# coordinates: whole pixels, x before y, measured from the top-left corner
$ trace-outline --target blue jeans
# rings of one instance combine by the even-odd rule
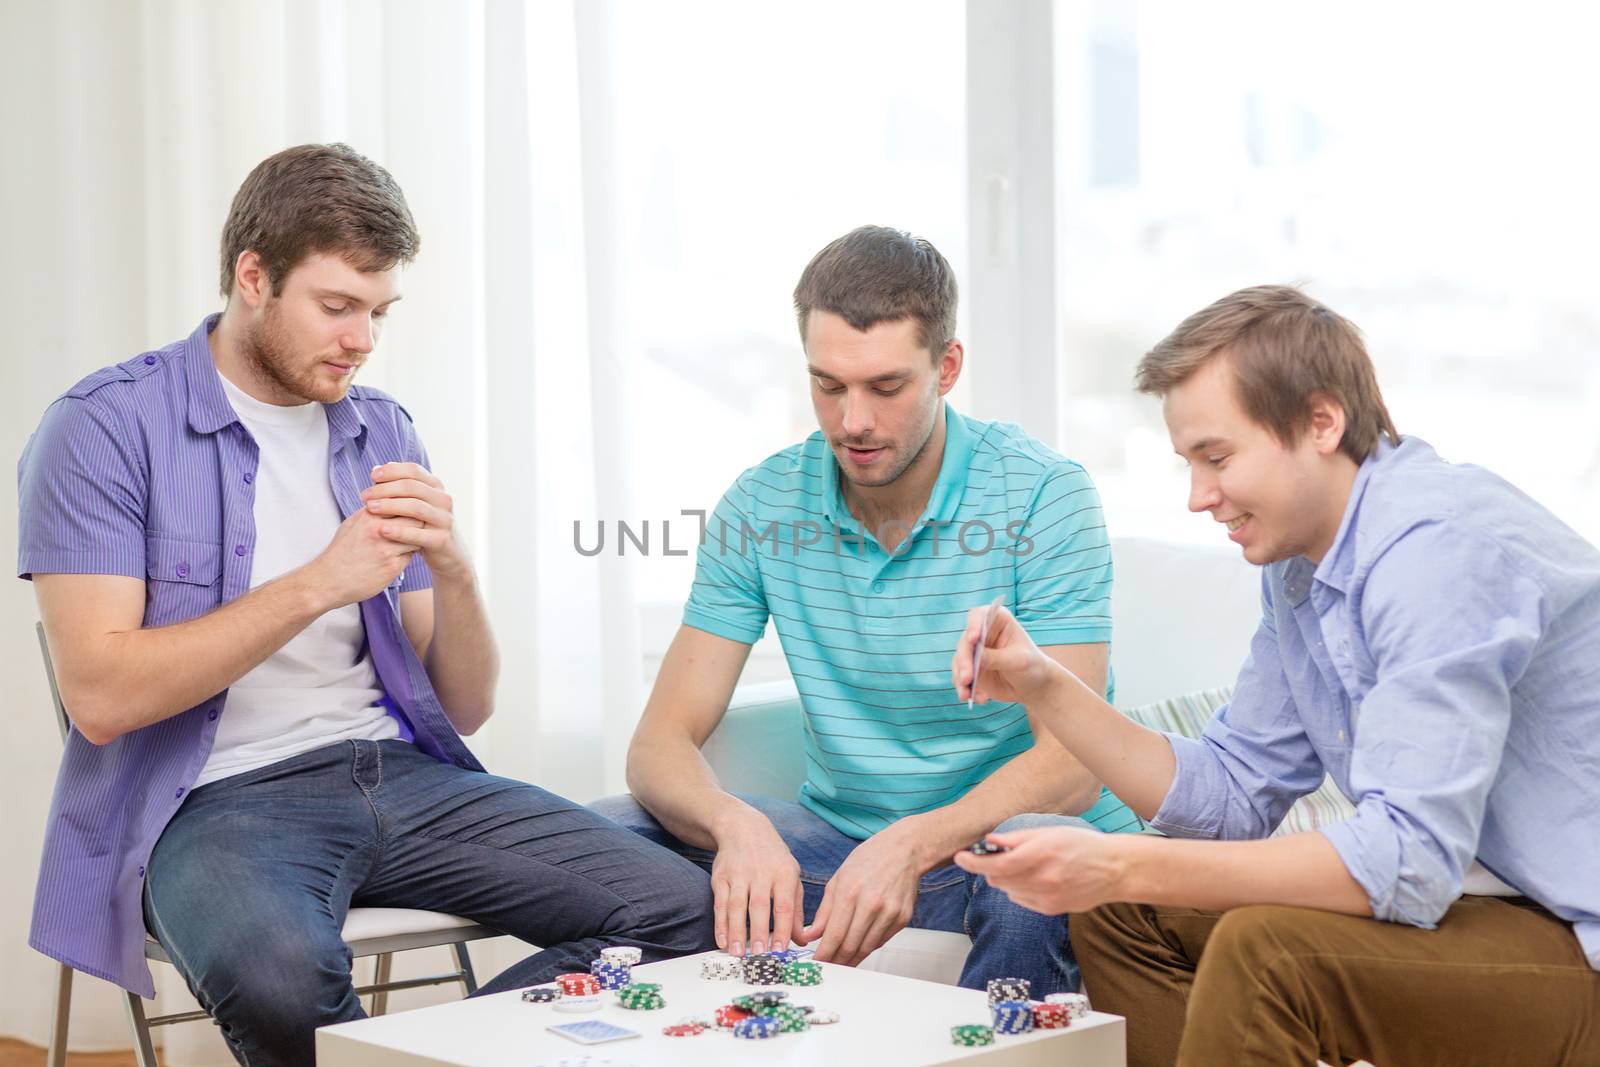
[[[647,961],[714,948],[709,877],[692,864],[574,804],[534,786],[441,763],[402,741],[346,741],[196,788],[166,827],[149,860],[144,896],[145,919],[200,1003],[214,1017],[237,1060],[248,1067],[312,1064],[316,1027],[364,1017],[351,983],[351,956],[340,932],[352,905],[447,911],[544,947],[479,990],[488,993],[547,981],[563,971],[586,970],[605,945],[637,945]]]
[[[973,943],[963,969],[959,985],[982,990],[990,978],[1018,977],[1030,980],[1034,997],[1078,990],[1079,972],[1068,938],[1066,916],[1045,916],[1016,904],[985,880],[948,863],[923,874],[910,927],[964,933]],[[735,794],[768,817],[800,866],[806,922],[812,922],[828,882],[859,841],[844,834],[800,804],[763,796]],[[595,811],[710,870],[714,853],[685,844],[673,836],[629,795],[607,797],[590,805]],[[1009,819],[997,829],[1010,830],[1049,825],[1085,825],[1082,820],[1062,815],[1028,814]]]

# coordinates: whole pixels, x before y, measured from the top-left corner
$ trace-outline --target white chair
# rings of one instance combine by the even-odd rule
[[[497,936],[499,932],[461,918],[437,912],[395,908],[351,908],[341,934],[355,958],[376,956],[374,983],[356,989],[357,996],[372,996],[370,1015],[381,1015],[386,1011],[388,992],[459,981],[466,996],[477,990],[466,942]],[[146,1017],[141,996],[124,990],[125,1006],[132,1034],[137,1067],[158,1067],[150,1035],[151,1027],[209,1018],[203,1010]],[[450,946],[457,966],[453,971],[413,979],[391,980],[392,953],[436,946]],[[54,1005],[47,1058],[47,1067],[65,1067],[74,969],[65,964],[58,964],[57,993]],[[64,742],[71,725],[60,695],[43,625],[35,624],[60,731]],[[171,964],[160,944],[147,935],[144,954],[150,961]]]

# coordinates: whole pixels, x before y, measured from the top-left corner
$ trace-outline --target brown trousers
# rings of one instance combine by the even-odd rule
[[[1369,1060],[1378,1067],[1490,1065],[1600,1067],[1600,974],[1589,965],[1571,927],[1528,899],[1467,896],[1456,901],[1434,931],[1314,910],[1255,905],[1221,913],[1129,904],[1111,904],[1071,918],[1072,943],[1094,1008],[1126,1017],[1129,1067],[1280,1067]]]

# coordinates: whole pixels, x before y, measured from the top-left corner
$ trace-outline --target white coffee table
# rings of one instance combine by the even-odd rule
[[[810,1065],[814,1067],[928,1067],[980,1059],[985,1067],[1125,1067],[1125,1027],[1123,1018],[1096,1012],[1064,1029],[997,1037],[994,1045],[971,1048],[952,1046],[948,1030],[953,1024],[990,1022],[983,992],[824,963],[824,983],[815,987],[784,987],[793,1001],[840,1013],[841,1022],[767,1040],[738,1040],[723,1030],[676,1038],[663,1035],[662,1027],[691,1015],[707,1014],[736,995],[757,989],[741,982],[703,980],[698,955],[634,968],[635,980],[661,983],[668,1006],[659,1011],[630,1011],[615,1005],[611,993],[600,1011],[578,1014],[558,1013],[549,1005],[523,1002],[516,991],[321,1028],[316,1037],[318,1067],[531,1067],[584,1056],[634,1067],[749,1067],[753,1064]],[[638,1031],[642,1037],[593,1046],[581,1046],[546,1030],[549,1024],[599,1018]]]

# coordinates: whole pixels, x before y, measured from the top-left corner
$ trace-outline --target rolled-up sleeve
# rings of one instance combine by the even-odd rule
[[[1273,586],[1275,571],[1263,571],[1263,616],[1251,643],[1250,654],[1238,675],[1232,701],[1217,712],[1198,740],[1168,733],[1177,766],[1172,786],[1150,825],[1171,836],[1251,840],[1269,835],[1296,799],[1313,790],[1322,782],[1323,766],[1311,744],[1286,681],[1274,623]]]
[[[1538,584],[1521,572],[1508,552],[1486,537],[1426,524],[1404,534],[1377,559],[1367,580],[1359,616],[1374,663],[1375,681],[1359,708],[1349,782],[1358,806],[1352,819],[1322,829],[1357,882],[1365,889],[1375,918],[1431,928],[1461,893],[1462,879],[1476,852],[1488,796],[1499,768],[1511,716],[1511,689],[1530,663],[1541,630],[1545,599]]]

